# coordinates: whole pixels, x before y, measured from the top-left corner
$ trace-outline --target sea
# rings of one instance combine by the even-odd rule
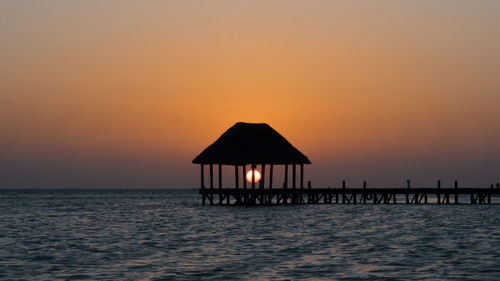
[[[500,280],[500,205],[434,205],[305,205],[237,207],[201,205],[201,199],[196,190],[0,190],[0,280]]]

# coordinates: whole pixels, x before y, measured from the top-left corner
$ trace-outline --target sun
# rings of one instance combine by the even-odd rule
[[[257,182],[261,179],[261,175],[259,171],[258,170],[254,170],[255,176],[255,182]],[[251,170],[247,172],[246,177],[247,181],[251,183],[252,181],[252,170]]]

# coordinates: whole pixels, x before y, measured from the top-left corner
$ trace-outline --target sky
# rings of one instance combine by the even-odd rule
[[[410,179],[415,187],[431,187],[440,178],[445,186],[458,179],[461,186],[486,187],[500,180],[500,127],[499,123],[500,91],[500,1],[435,0],[431,1],[328,1],[324,0],[250,1],[13,1],[0,1],[0,188],[198,188],[199,168],[190,161],[236,122],[266,122],[312,160],[305,170],[305,177],[318,187],[338,187],[344,178],[350,186],[361,186],[363,179],[372,187],[401,187]],[[224,184],[230,186],[233,174],[229,173]]]

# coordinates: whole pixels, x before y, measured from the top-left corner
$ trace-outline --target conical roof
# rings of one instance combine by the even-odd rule
[[[256,164],[311,164],[308,158],[294,147],[282,136],[275,130],[266,123],[248,123],[238,122],[230,128],[191,162],[198,164],[218,164],[233,165]]]

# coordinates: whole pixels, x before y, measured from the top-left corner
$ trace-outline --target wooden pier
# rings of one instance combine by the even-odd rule
[[[366,188],[366,181],[363,188],[345,188],[345,181],[342,188],[301,188],[261,189],[211,188],[200,188],[199,192],[202,196],[202,204],[219,205],[244,205],[248,206],[257,205],[276,205],[299,204],[492,204],[492,197],[500,195],[500,185],[498,184],[489,188],[458,188],[458,184],[456,181],[454,187],[450,188],[441,188],[438,182],[438,187],[428,188]]]
[[[437,186],[429,188],[416,188],[411,185],[411,181],[407,180],[407,188],[368,188],[365,180],[361,188],[347,188],[344,180],[340,188],[312,188],[310,181],[304,188],[304,165],[311,164],[310,160],[270,126],[264,123],[248,123],[238,122],[221,135],[218,139],[198,155],[191,163],[200,164],[200,187],[199,192],[202,196],[202,204],[219,205],[275,205],[298,204],[449,204],[494,204],[493,197],[500,195],[500,184],[492,185],[488,188],[459,188],[457,180],[452,187],[442,188],[441,181],[437,181]],[[223,188],[222,173],[222,165],[234,166],[235,188]],[[283,168],[283,183],[282,188],[273,188],[273,171],[279,167]],[[217,177],[218,188],[214,188],[214,164],[218,170]],[[208,178],[209,188],[205,187],[205,166],[208,166]],[[250,185],[247,189],[247,180]],[[242,173],[240,178],[240,168]]]

